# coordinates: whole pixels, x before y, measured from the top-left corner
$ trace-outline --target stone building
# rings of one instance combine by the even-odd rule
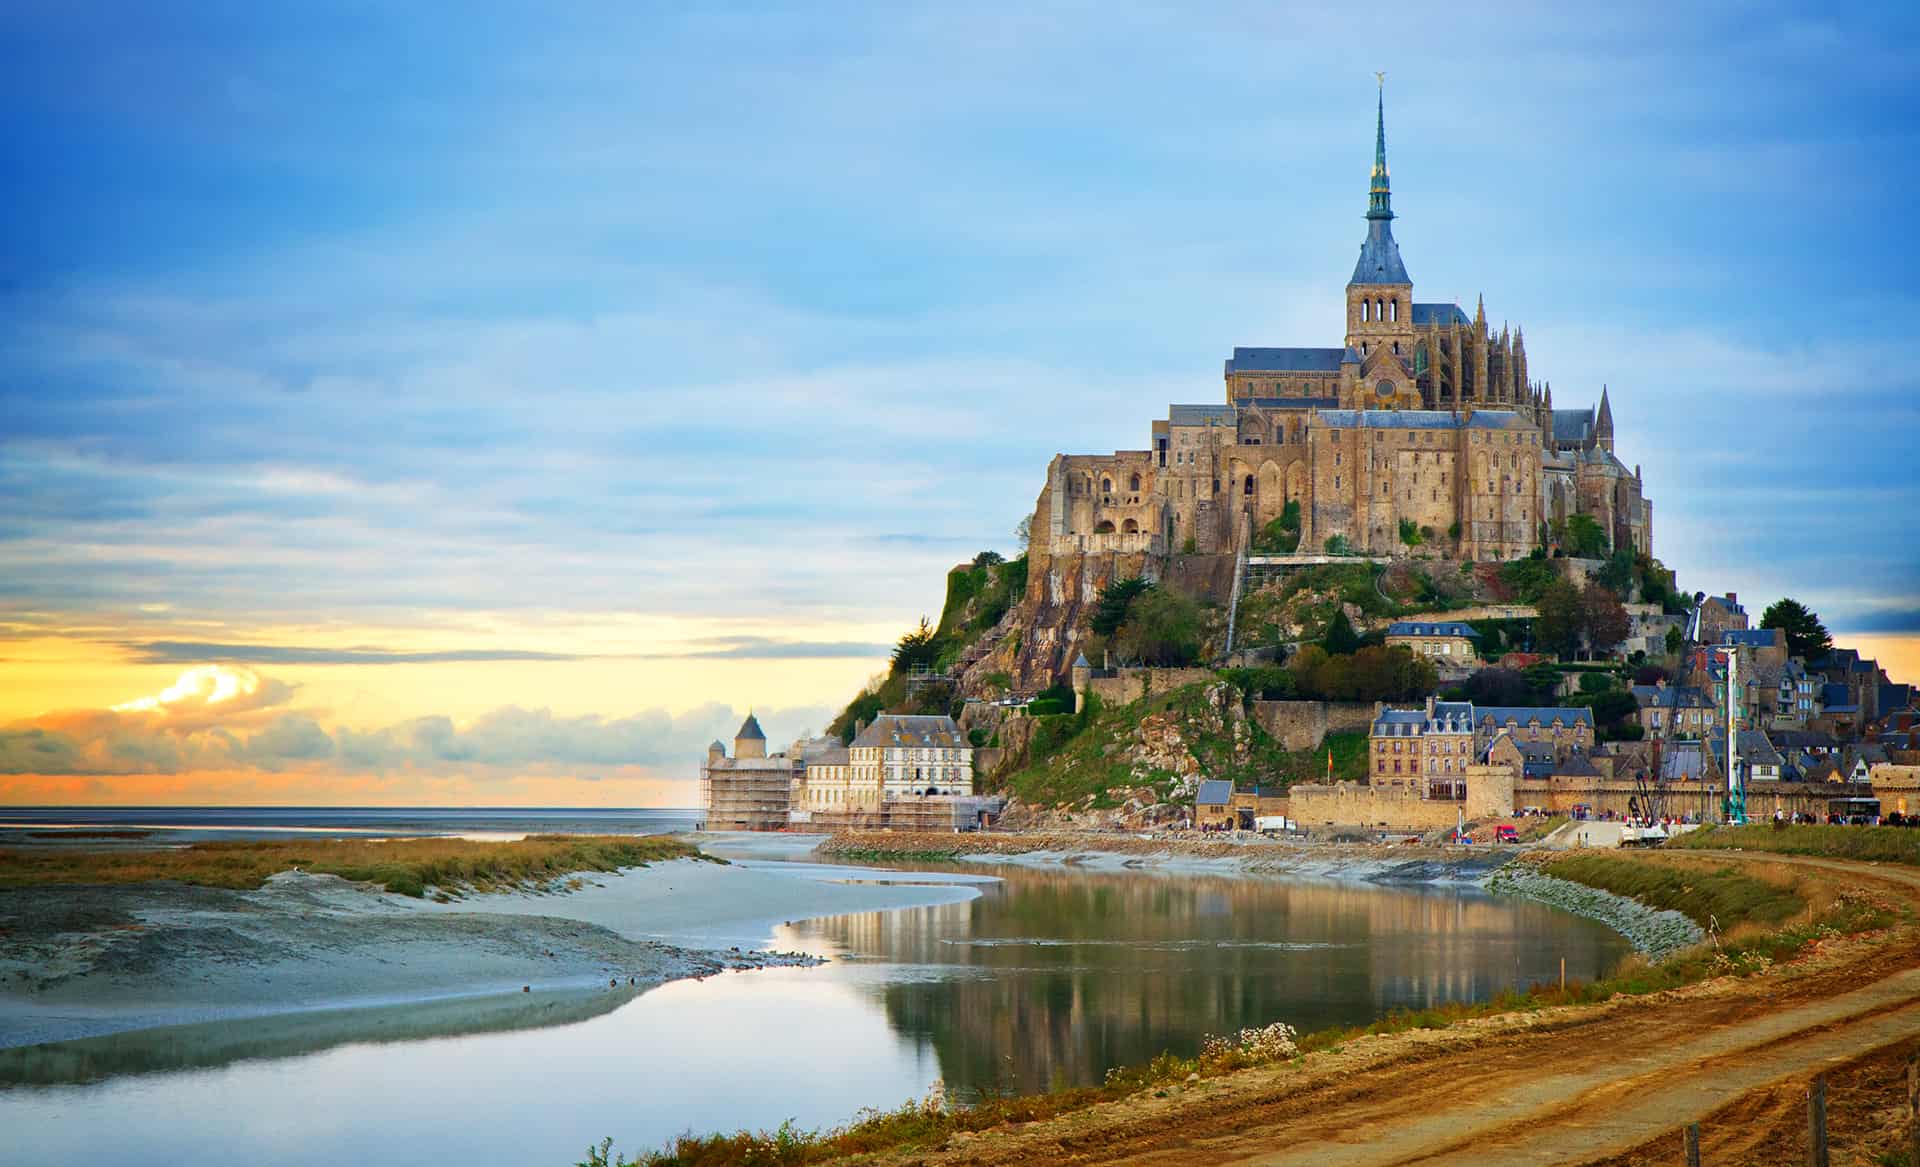
[[[711,742],[701,774],[703,802],[707,809],[707,830],[774,830],[786,827],[798,770],[796,761],[783,754],[767,755],[766,738],[755,716],[751,712],[734,738],[734,753],[730,758],[722,741]]]
[[[1054,457],[1033,518],[1033,539],[1043,557],[1107,552],[1148,556],[1236,551],[1293,503],[1299,511],[1300,551],[1319,552],[1337,535],[1354,551],[1378,555],[1403,554],[1412,542],[1458,559],[1510,559],[1527,555],[1576,513],[1592,516],[1614,545],[1651,552],[1652,514],[1637,467],[1630,471],[1615,456],[1614,422],[1606,388],[1593,409],[1554,409],[1550,387],[1531,378],[1521,330],[1489,326],[1482,301],[1470,317],[1457,303],[1418,302],[1393,234],[1382,103],[1377,111],[1376,146],[1360,257],[1344,292],[1345,332],[1338,347],[1236,347],[1225,363],[1222,404],[1176,404],[1150,428],[1148,449]]]
[[[1464,797],[1468,769],[1480,761],[1493,741],[1503,734],[1524,752],[1528,746],[1541,747],[1560,762],[1573,753],[1590,751],[1595,741],[1591,710],[1583,707],[1492,707],[1428,698],[1424,709],[1401,710],[1378,706],[1369,734],[1369,785],[1385,789],[1402,788],[1417,790],[1425,798],[1452,799]]]
[[[963,796],[972,795],[972,747],[954,720],[947,716],[881,714],[855,737],[848,752],[848,783],[868,793],[877,792],[880,802],[924,796]]]
[[[1468,668],[1478,663],[1477,643],[1481,635],[1468,623],[1457,621],[1437,622],[1397,621],[1389,625],[1385,637],[1387,647],[1403,646],[1415,655],[1431,659],[1440,667]]]

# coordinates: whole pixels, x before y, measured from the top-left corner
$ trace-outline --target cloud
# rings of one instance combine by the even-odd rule
[[[690,651],[669,655],[683,658],[753,660],[880,658],[889,656],[893,650],[892,645],[866,642],[838,641],[792,641],[758,636],[739,636],[697,639],[690,642]]]
[[[581,655],[524,650],[492,649],[425,651],[401,651],[376,648],[335,649],[279,645],[231,644],[185,641],[146,641],[125,644],[136,664],[175,664],[200,661],[285,665],[363,665],[465,663],[520,661],[570,661],[584,659]]]
[[[168,774],[212,770],[308,768],[342,775],[406,770],[433,773],[461,772],[482,780],[501,780],[523,772],[599,772],[631,767],[690,773],[710,740],[730,739],[745,715],[728,706],[712,702],[678,715],[656,708],[621,717],[557,714],[551,710],[504,706],[461,724],[446,716],[419,717],[380,727],[323,726],[313,714],[279,707],[294,690],[281,682],[226,665],[191,668],[164,693],[114,709],[67,711],[0,728],[0,773],[54,775]],[[834,713],[824,706],[755,711],[775,743],[824,726]]]

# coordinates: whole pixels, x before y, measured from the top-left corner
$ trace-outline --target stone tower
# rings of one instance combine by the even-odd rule
[[[755,716],[751,713],[743,723],[734,740],[735,759],[766,758],[766,738]]]
[[[1384,134],[1384,89],[1383,81],[1377,107],[1376,154],[1372,170],[1367,213],[1368,232],[1352,277],[1346,289],[1347,307],[1346,343],[1365,358],[1382,349],[1411,358],[1414,348],[1412,285],[1391,230],[1392,213]]]

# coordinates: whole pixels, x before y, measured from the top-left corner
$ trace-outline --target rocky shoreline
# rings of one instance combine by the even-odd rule
[[[1546,874],[1524,864],[1510,864],[1489,874],[1481,883],[1490,892],[1521,896],[1602,923],[1627,939],[1639,951],[1656,963],[1700,942],[1706,937],[1700,926],[1679,911],[1653,909],[1630,898]]]

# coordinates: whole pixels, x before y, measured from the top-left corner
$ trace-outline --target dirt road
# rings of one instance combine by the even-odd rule
[[[932,1164],[1100,1163],[1138,1165],[1235,1164],[1264,1167],[1518,1167],[1522,1165],[1678,1162],[1679,1131],[1687,1122],[1704,1121],[1709,1164],[1774,1164],[1797,1161],[1806,1081],[1819,1072],[1881,1067],[1897,1078],[1899,1061],[1920,1048],[1920,941],[1910,927],[1876,941],[1844,941],[1791,969],[1548,1016],[1493,1018],[1445,1030],[1366,1038],[1297,1065],[1250,1071],[1195,1084],[1161,1098],[1137,1097],[1015,1129],[982,1133],[940,1152],[902,1158]],[[1871,884],[1920,904],[1920,872],[1831,860],[1693,852],[1738,861],[1814,868]],[[1893,1138],[1883,1128],[1900,1120],[1890,1108],[1864,1128],[1834,1162],[1874,1162],[1861,1148]]]

